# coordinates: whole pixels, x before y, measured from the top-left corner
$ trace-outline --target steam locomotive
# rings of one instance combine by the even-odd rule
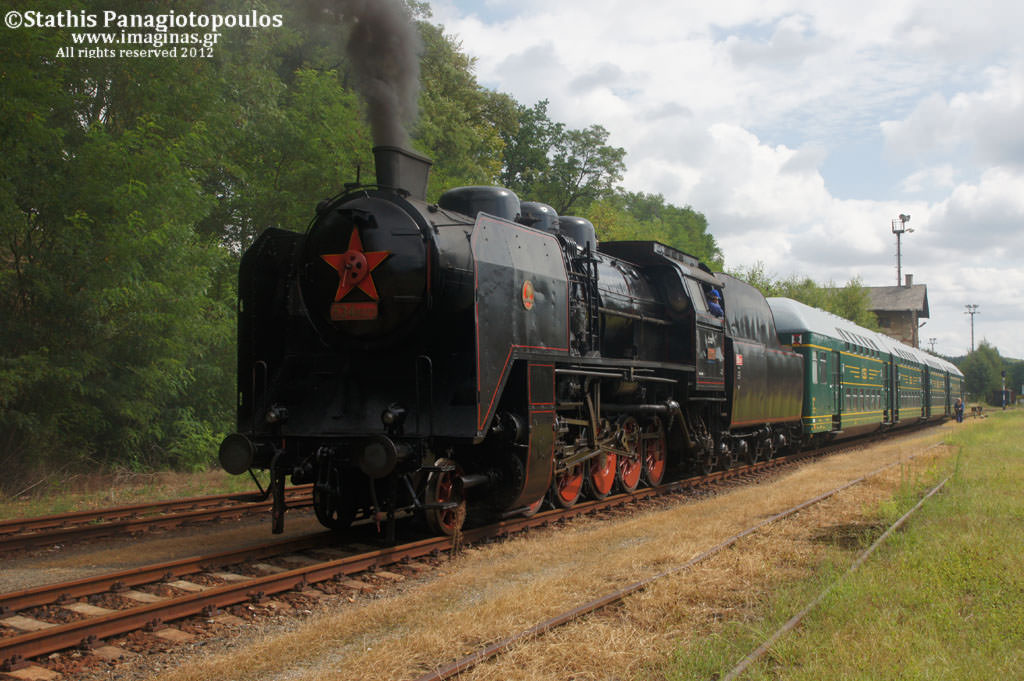
[[[597,242],[593,225],[494,187],[462,187],[445,192],[435,205],[425,201],[430,160],[398,147],[376,147],[377,185],[359,186],[320,204],[306,234],[267,229],[243,255],[239,273],[238,430],[223,441],[218,458],[229,474],[269,469],[274,533],[283,531],[285,482],[312,483],[315,515],[327,528],[342,529],[357,521],[386,522],[392,536],[396,519],[413,514],[438,533],[457,534],[469,514],[483,518],[535,513],[545,502],[561,507],[660,482],[685,470],[712,471],[861,430],[912,422],[893,406],[915,389],[897,381],[912,368],[876,375],[892,405],[854,425],[848,403],[839,398],[826,420],[820,416],[818,392],[833,379],[839,387],[860,346],[834,349],[834,365],[819,367],[833,323],[788,307],[786,345],[781,344],[770,304],[754,287],[727,275],[713,273],[694,257],[657,242]],[[949,416],[954,367],[934,365],[943,388],[916,419]],[[721,296],[724,316],[706,302],[712,289]]]

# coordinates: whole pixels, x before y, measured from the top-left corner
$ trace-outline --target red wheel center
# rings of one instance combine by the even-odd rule
[[[619,472],[623,483],[626,487],[631,489],[635,487],[639,480],[642,469],[642,463],[639,458],[631,458],[621,457],[619,461]]]
[[[659,439],[648,442],[644,454],[644,466],[648,472],[648,476],[651,480],[652,484],[659,484],[666,465],[666,459],[663,441]]]
[[[582,471],[577,467],[571,471],[567,471],[559,475],[557,479],[557,487],[559,496],[566,501],[570,502],[579,497],[583,482],[583,478]]]
[[[607,494],[611,489],[614,483],[617,458],[615,454],[609,453],[605,453],[605,466],[600,466],[600,457],[596,457],[591,460],[591,477],[595,487],[600,494]]]

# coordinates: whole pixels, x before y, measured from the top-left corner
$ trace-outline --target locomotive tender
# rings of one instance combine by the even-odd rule
[[[450,190],[433,205],[425,201],[429,160],[396,147],[376,147],[377,181],[321,203],[306,234],[270,228],[242,257],[239,276],[238,431],[221,443],[220,462],[230,474],[270,469],[274,532],[283,531],[285,480],[313,484],[314,509],[322,525],[339,530],[358,520],[380,522],[411,514],[421,516],[436,533],[455,534],[469,512],[484,517],[535,513],[544,501],[567,508],[586,495],[595,498],[660,483],[666,476],[689,468],[706,472],[860,430],[911,422],[906,403],[921,407],[918,418],[949,416],[959,371],[848,323],[837,325],[790,301],[768,301],[749,284],[712,271],[693,257],[657,242],[596,242],[593,226],[582,218],[558,217],[549,206],[524,202],[504,188],[466,187]],[[875,400],[850,402],[853,376],[886,384]],[[725,318],[712,315],[705,298],[712,288],[722,294]],[[875,344],[840,347],[835,332],[857,334]],[[784,346],[776,329],[779,306],[785,307]],[[890,367],[880,372],[851,366],[853,360]],[[824,384],[835,399],[821,399]]]

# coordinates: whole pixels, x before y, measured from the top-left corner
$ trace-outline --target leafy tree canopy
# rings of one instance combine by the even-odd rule
[[[786,279],[774,279],[766,273],[763,263],[760,262],[749,268],[742,268],[728,273],[747,282],[759,289],[765,296],[786,297],[829,312],[849,320],[865,328],[876,331],[879,329],[876,315],[870,310],[870,296],[858,278],[851,279],[844,287],[837,287],[830,281],[824,286],[818,284],[809,278],[794,275]]]
[[[966,389],[971,395],[972,399],[983,400],[991,393],[1000,389],[1002,384],[1003,361],[995,347],[983,340],[974,351],[965,356],[959,363],[959,367],[964,375]]]
[[[663,195],[636,193],[619,190],[592,203],[582,214],[595,224],[600,240],[656,240],[699,258],[714,269],[721,269],[723,256],[713,236],[707,231],[708,225],[705,216],[688,206],[680,208],[666,202]]]
[[[964,356],[950,359],[964,373],[966,390],[971,393],[971,399],[981,401],[986,400],[1003,388],[1005,379],[1005,388],[1016,394],[1022,394],[1021,388],[1024,383],[1024,361],[1001,356],[996,348],[983,339],[974,351]]]
[[[525,198],[550,204],[559,215],[572,215],[586,210],[589,204],[611,194],[625,171],[625,150],[607,144],[609,132],[600,125],[592,125],[582,130],[567,129],[565,125],[551,121],[547,113],[547,99],[529,107],[512,104],[512,125],[499,132],[504,145],[503,165],[500,177],[502,184]]]

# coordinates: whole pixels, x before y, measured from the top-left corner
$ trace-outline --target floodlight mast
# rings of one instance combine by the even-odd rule
[[[897,286],[903,286],[901,267],[901,238],[904,233],[912,233],[915,229],[906,227],[906,223],[910,221],[911,215],[900,214],[897,220],[892,220],[891,226],[893,234],[897,235]]]

